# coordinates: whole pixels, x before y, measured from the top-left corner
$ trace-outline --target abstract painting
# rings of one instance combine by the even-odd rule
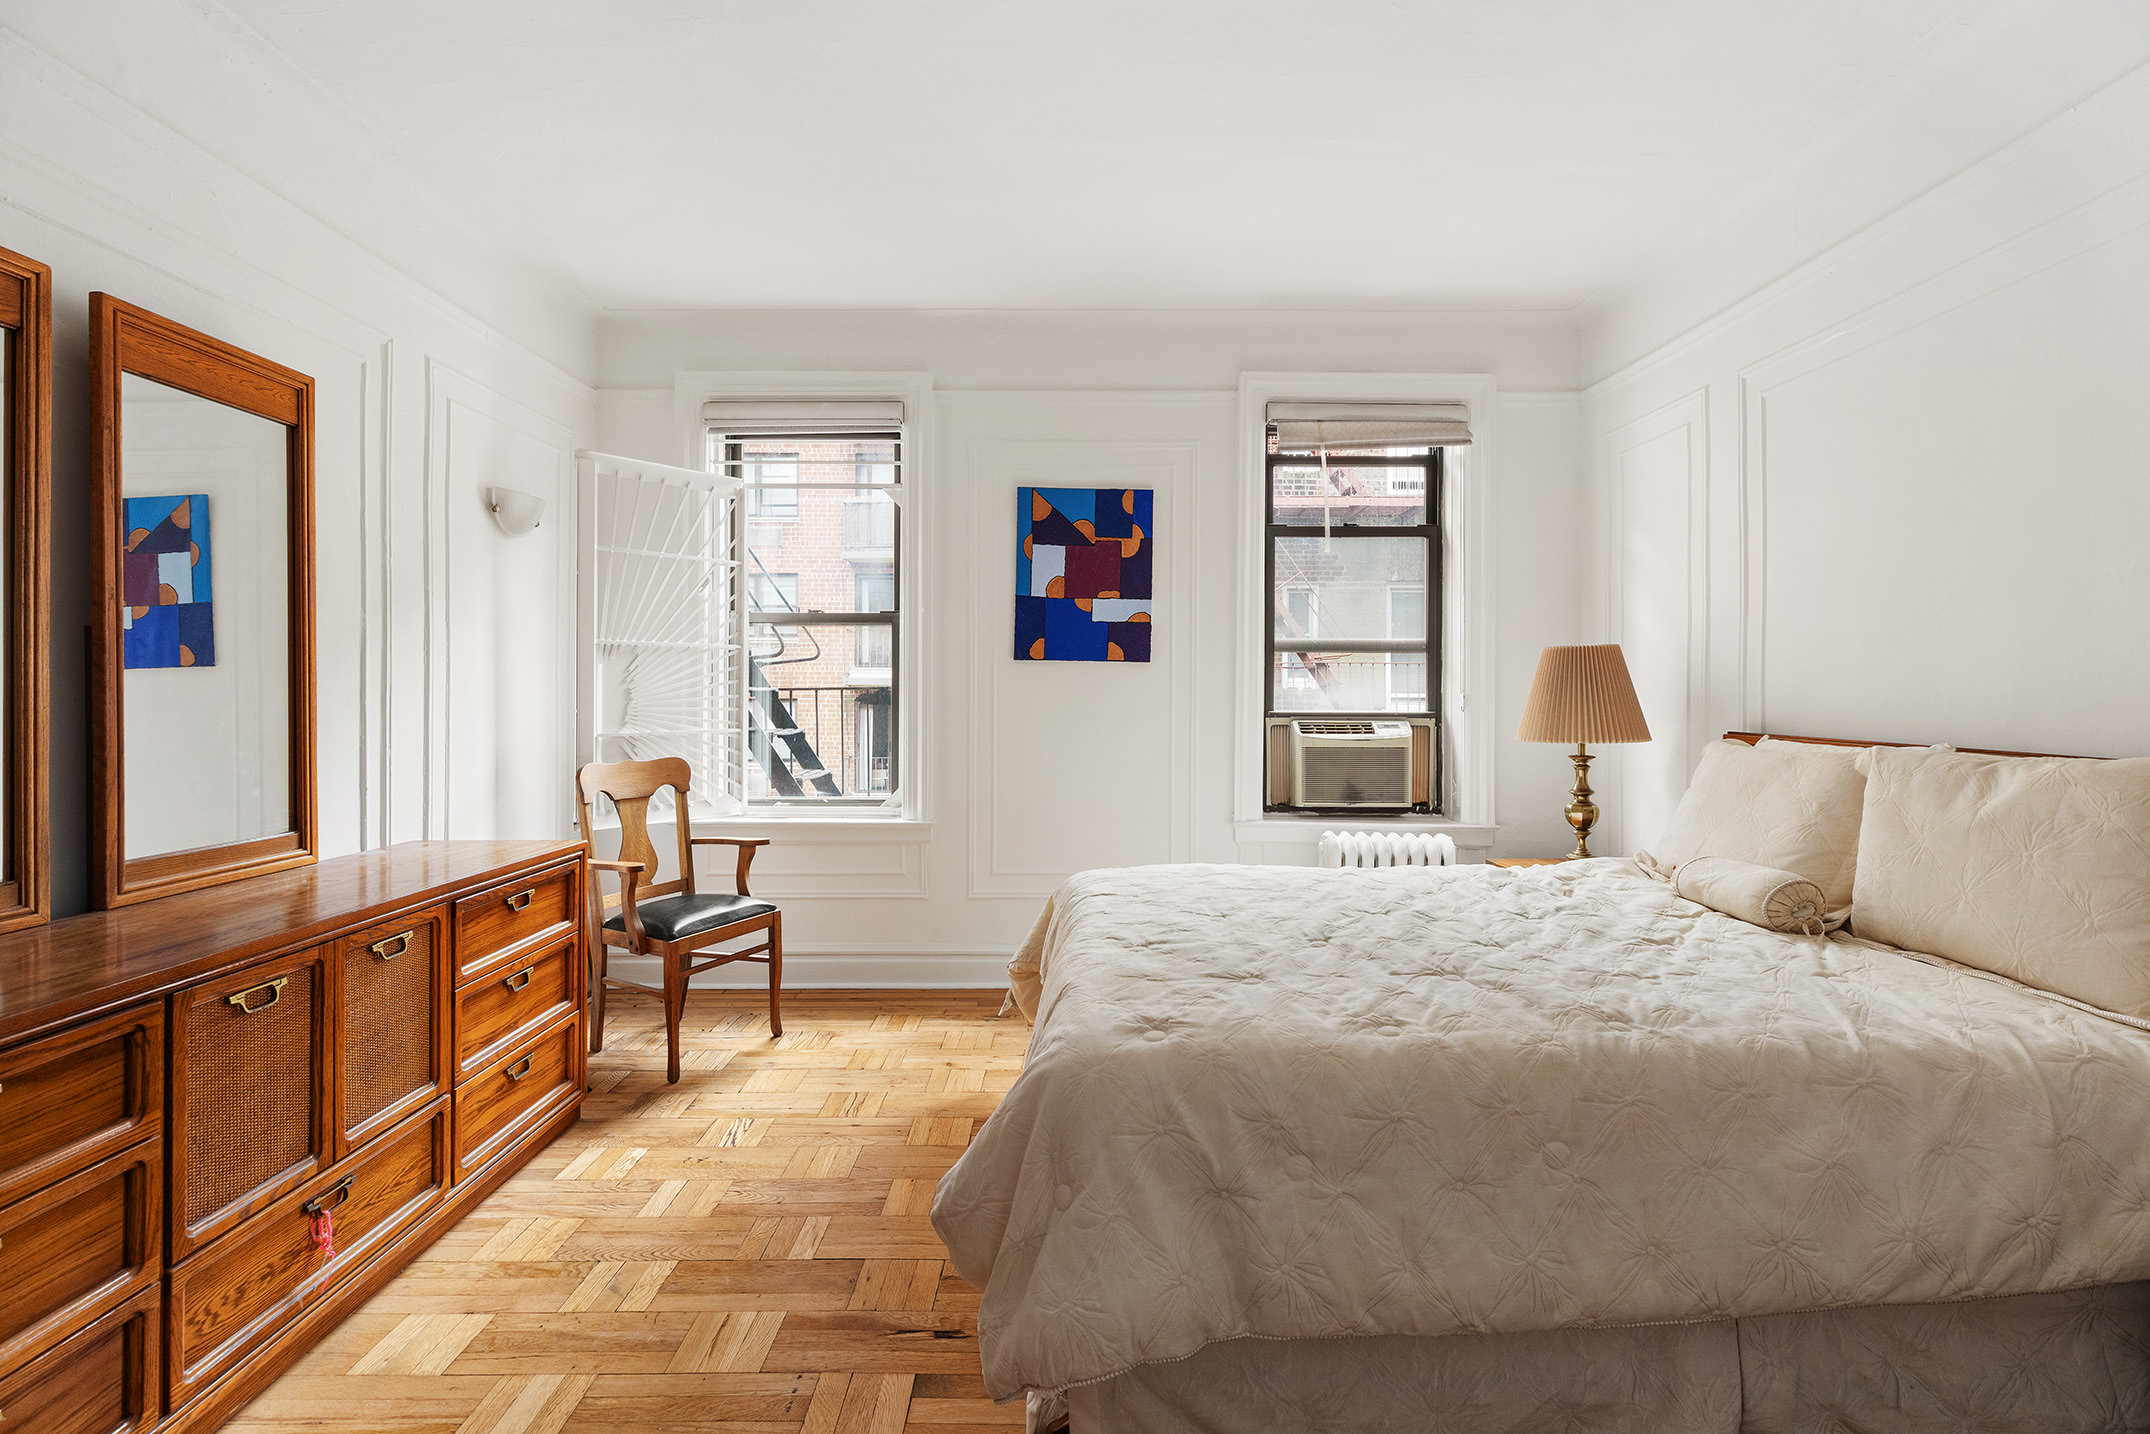
[[[215,665],[211,552],[207,495],[187,495],[125,498],[121,618],[124,668],[203,667]]]
[[[1017,567],[1014,657],[1028,660],[1149,662],[1153,621],[1153,489],[1018,488]]]

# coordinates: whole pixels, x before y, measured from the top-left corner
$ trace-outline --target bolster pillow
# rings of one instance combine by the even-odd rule
[[[1818,936],[1842,924],[1841,918],[1831,918],[1821,886],[1792,872],[1721,857],[1695,857],[1679,865],[1673,873],[1673,889],[1680,896],[1767,930]]]

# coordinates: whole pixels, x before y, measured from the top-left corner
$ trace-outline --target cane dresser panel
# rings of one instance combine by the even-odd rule
[[[446,910],[435,908],[367,929],[339,943],[342,984],[339,1001],[338,1069],[339,1151],[346,1150],[382,1131],[444,1089],[447,982],[444,977]]]
[[[527,944],[568,934],[577,918],[573,890],[577,873],[570,868],[508,882],[455,902],[455,936],[459,985],[486,974]]]
[[[113,1303],[157,1282],[162,1268],[162,1146],[152,1140],[0,1208],[0,1371],[14,1368],[59,1339],[88,1324]]]
[[[0,936],[0,1432],[208,1434],[577,1116],[582,1096],[580,955],[574,921],[584,891],[580,844],[553,842],[414,843]],[[334,1262],[324,1267],[308,1205],[331,1215]],[[470,1110],[450,1087],[459,1049],[473,1056]],[[457,1132],[465,1114],[483,1149],[458,1167]],[[465,989],[472,1031],[459,1042],[457,971],[474,972]],[[459,923],[473,927],[482,952],[468,960],[457,950]]]
[[[154,1427],[160,1415],[154,1356],[159,1343],[160,1290],[151,1289],[106,1314],[89,1328],[58,1345],[18,1371],[0,1377],[0,1409],[8,1434],[125,1434]]]
[[[311,1176],[326,1159],[320,1119],[323,1080],[321,1031],[326,970],[318,952],[263,964],[183,994],[176,1003],[184,1070],[175,1087],[174,1253],[180,1256],[205,1237]]]
[[[457,1073],[459,1081],[468,1078],[507,1048],[568,1013],[576,1003],[580,973],[576,941],[570,937],[520,960],[500,967],[457,992]]]
[[[436,1205],[447,1186],[448,1108],[444,1099],[424,1117],[403,1123],[394,1136],[375,1143],[258,1215],[171,1273],[168,1373],[175,1405],[279,1330],[285,1322],[368,1261],[397,1234]],[[313,1219],[324,1212],[332,1219],[333,1258],[326,1257],[313,1234]]]
[[[0,1052],[0,1204],[72,1169],[158,1132],[163,1120],[164,1061],[162,1004],[139,1007]]]

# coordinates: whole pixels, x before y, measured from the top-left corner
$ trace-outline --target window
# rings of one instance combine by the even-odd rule
[[[1265,716],[1273,718],[1315,713],[1363,719],[1393,715],[1430,716],[1439,710],[1440,487],[1444,450],[1425,444],[1292,453],[1271,433],[1265,463],[1267,486],[1264,538],[1267,591]]]
[[[1492,412],[1499,388],[1490,375],[1346,372],[1248,372],[1239,383],[1239,600],[1236,604],[1232,804],[1237,839],[1259,847],[1312,842],[1320,813],[1292,806],[1292,725],[1306,719],[1400,722],[1412,730],[1412,811],[1396,820],[1450,831],[1465,848],[1491,843],[1497,751],[1489,531],[1482,519],[1488,476],[1498,469],[1498,433],[1473,431],[1473,415]]]
[[[795,453],[772,451],[756,454],[737,475],[748,485],[748,517],[756,519],[791,519],[798,515],[799,456]]]
[[[901,589],[898,548],[902,487],[901,435],[897,432],[745,432],[712,426],[708,437],[711,467],[742,479],[745,518],[738,535],[749,593],[746,799],[751,806],[878,804],[896,790],[898,639]]]
[[[749,574],[749,608],[756,613],[793,612],[797,611],[798,575],[790,572],[778,573],[756,571]]]

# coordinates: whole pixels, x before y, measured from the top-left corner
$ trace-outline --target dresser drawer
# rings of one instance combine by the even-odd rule
[[[571,1016],[562,1024],[509,1048],[509,1053],[463,1081],[456,1091],[456,1158],[458,1179],[478,1170],[576,1095],[580,1022]]]
[[[446,1186],[448,1108],[445,1099],[429,1113],[373,1145],[249,1221],[171,1272],[167,1363],[172,1401],[175,1407],[281,1329],[336,1282],[365,1262],[440,1202]],[[314,1211],[325,1210],[333,1217],[334,1259],[326,1264],[310,1230]]]
[[[158,1344],[160,1291],[153,1287],[15,1373],[0,1378],[0,1415],[9,1434],[127,1434],[155,1426],[161,1412],[152,1363]]]
[[[338,942],[336,961],[340,976],[336,1022],[338,1137],[339,1156],[387,1129],[446,1089],[447,979],[445,959],[447,912],[438,907],[363,930]]]
[[[162,1271],[162,1144],[152,1140],[0,1208],[0,1370],[16,1367],[93,1320],[112,1304],[156,1283]]]
[[[457,992],[458,1079],[472,1075],[504,1050],[575,1008],[580,970],[576,940],[568,938],[523,959],[500,966]]]
[[[11,1200],[81,1166],[125,1148],[162,1128],[164,1100],[164,1014],[160,1003],[107,1017],[0,1052],[0,1204]]]
[[[520,946],[555,935],[565,935],[578,918],[573,906],[575,866],[563,866],[501,884],[453,903],[458,984],[489,972]]]
[[[326,1103],[326,969],[321,949],[275,959],[181,993],[174,1000],[170,1229],[173,1259],[180,1259],[314,1176],[330,1160]]]

